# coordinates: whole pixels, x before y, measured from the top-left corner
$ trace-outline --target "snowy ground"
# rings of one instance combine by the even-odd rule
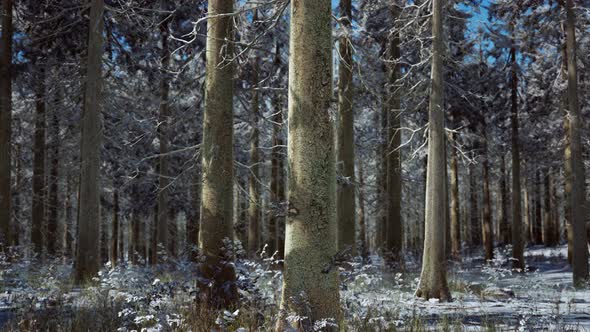
[[[465,330],[476,330],[486,326],[510,330],[521,330],[525,331],[541,329],[556,330],[575,330],[590,331],[590,288],[579,290],[573,289],[571,270],[565,261],[567,247],[561,247],[550,249],[538,247],[529,248],[526,252],[527,273],[515,273],[510,270],[509,249],[496,250],[496,259],[490,264],[486,264],[481,257],[471,257],[460,264],[452,263],[448,277],[454,301],[447,303],[440,303],[434,300],[427,301],[414,298],[413,293],[417,286],[419,274],[417,270],[403,274],[378,276],[378,274],[362,274],[356,277],[349,291],[343,292],[346,301],[357,315],[365,315],[372,310],[376,320],[384,327],[394,325],[398,327],[407,327],[416,319],[440,326],[441,322],[453,327],[460,327]],[[382,317],[396,317],[395,320],[382,319]]]
[[[496,259],[489,265],[476,255],[450,265],[448,278],[454,301],[449,303],[416,299],[413,295],[419,274],[419,266],[411,260],[398,272],[384,268],[381,259],[373,256],[371,265],[356,264],[354,269],[342,269],[342,300],[350,330],[362,331],[422,328],[460,330],[559,330],[590,331],[590,287],[580,290],[572,288],[571,271],[566,262],[566,247],[549,249],[534,246],[526,251],[527,273],[518,273],[510,271],[510,248],[496,249]],[[0,284],[0,330],[33,330],[51,326],[52,319],[66,330],[84,320],[107,320],[109,325],[97,325],[96,329],[128,331],[133,330],[190,330],[192,318],[187,316],[194,299],[194,265],[184,263],[177,263],[152,269],[148,268],[129,268],[105,269],[92,287],[81,289],[74,287],[70,281],[71,267],[57,262],[40,266],[25,261],[17,264],[7,264],[2,268]],[[237,265],[240,278],[240,289],[248,307],[232,312],[220,313],[215,319],[217,324],[224,325],[231,330],[247,325],[245,315],[255,318],[260,330],[270,329],[279,297],[281,274],[269,268],[270,262],[258,263],[240,261]],[[69,319],[68,323],[59,322]]]

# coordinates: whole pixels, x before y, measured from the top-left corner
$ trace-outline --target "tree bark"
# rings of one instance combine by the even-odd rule
[[[88,281],[97,274],[100,267],[99,242],[100,222],[100,152],[102,135],[100,109],[102,84],[101,69],[101,60],[103,49],[102,31],[103,27],[103,15],[104,5],[103,0],[90,0],[90,19],[88,43],[88,52],[87,69],[85,86],[83,115],[81,126],[80,194],[78,210],[78,232],[75,268],[75,279],[77,283]]]
[[[451,300],[451,296],[446,279],[446,264],[445,249],[446,201],[445,197],[446,187],[446,170],[444,115],[444,77],[443,73],[444,67],[443,63],[444,43],[442,0],[433,0],[432,15],[433,50],[431,76],[432,86],[430,91],[428,152],[425,231],[423,262],[421,276],[416,295],[426,299],[437,298],[443,301]]]
[[[308,330],[318,320],[331,319],[340,325],[342,318],[339,296],[338,268],[332,265],[332,260],[337,252],[336,234],[337,226],[335,218],[336,178],[333,123],[330,114],[330,103],[332,92],[332,55],[331,0],[293,0],[291,4],[289,77],[288,162],[288,214],[286,226],[285,266],[281,305],[281,316],[278,321],[276,330],[282,332],[291,324],[300,330]],[[306,318],[297,322],[286,322],[286,315],[293,314]],[[327,328],[334,331],[338,328]]]
[[[250,257],[254,258],[260,249],[260,187],[259,183],[260,179],[260,169],[259,137],[260,133],[259,128],[259,100],[258,83],[259,59],[255,58],[252,62],[252,95],[251,126],[250,149],[250,172],[249,183],[248,232],[248,253]]]
[[[338,90],[338,117],[336,135],[336,160],[338,181],[336,209],[338,233],[337,238],[339,252],[349,248],[352,255],[356,255],[355,204],[355,199],[354,142],[354,119],[353,100],[354,96],[353,73],[353,52],[351,35],[352,11],[352,0],[340,0],[340,11],[343,33],[339,40],[339,53]]]
[[[40,256],[43,252],[43,239],[45,219],[46,189],[45,165],[46,143],[46,107],[45,100],[46,96],[45,75],[44,64],[39,64],[37,69],[36,82],[36,100],[35,129],[33,153],[33,180],[32,214],[31,239],[34,253]]]
[[[552,247],[557,245],[555,237],[555,222],[553,218],[554,214],[553,213],[554,205],[553,207],[552,188],[552,182],[551,171],[548,169],[546,172],[544,180],[545,193],[544,216],[543,230],[544,236],[544,244],[547,246]]]
[[[11,215],[12,211],[11,206],[11,147],[12,95],[12,50],[13,28],[12,18],[13,0],[2,0],[2,9],[1,16],[2,32],[0,42],[0,250],[4,251],[4,246],[11,242]]]
[[[202,164],[202,176],[201,228],[199,234],[199,246],[205,259],[200,265],[201,279],[207,282],[197,282],[203,296],[203,300],[214,306],[228,306],[238,301],[235,271],[224,250],[224,241],[232,238],[234,169],[233,136],[233,123],[234,67],[233,62],[227,63],[224,59],[233,55],[233,17],[225,14],[233,13],[233,0],[209,0],[208,5],[208,19],[206,53],[207,63],[205,85],[205,109],[203,123]]]
[[[588,252],[586,230],[587,203],[585,193],[585,175],[582,152],[581,136],[580,132],[583,128],[582,119],[580,113],[578,97],[578,84],[576,54],[575,17],[573,0],[566,0],[567,28],[567,37],[566,42],[567,46],[568,78],[569,128],[568,135],[570,140],[571,156],[571,182],[572,186],[570,199],[571,219],[573,235],[573,250],[572,257],[573,279],[575,286],[580,286],[587,280],[589,275],[588,260]]]

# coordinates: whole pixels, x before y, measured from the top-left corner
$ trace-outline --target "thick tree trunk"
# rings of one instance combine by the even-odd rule
[[[83,115],[81,126],[80,194],[78,210],[78,232],[75,269],[75,280],[79,283],[87,281],[96,275],[100,267],[99,247],[100,217],[100,150],[102,137],[101,120],[100,112],[102,79],[101,74],[101,63],[103,43],[102,39],[103,17],[104,4],[102,0],[90,0],[90,23],[89,28],[87,69],[85,86]]]
[[[169,188],[171,175],[169,171],[169,136],[168,129],[171,123],[169,104],[169,77],[168,68],[170,64],[170,54],[168,48],[169,24],[169,14],[165,13],[160,24],[160,35],[162,47],[162,52],[160,60],[161,69],[160,94],[160,102],[158,126],[158,135],[160,152],[159,161],[159,177],[158,182],[159,184],[157,202],[158,206],[157,225],[157,246],[169,252],[168,240],[169,228],[170,226],[168,202],[170,189]],[[162,1],[162,10],[167,11],[166,1]],[[158,262],[158,251],[156,250],[154,263]],[[168,252],[169,256],[172,253]]]
[[[49,126],[50,144],[51,164],[50,173],[48,177],[48,187],[49,191],[48,196],[47,233],[47,251],[49,256],[53,257],[57,255],[61,247],[58,235],[59,188],[59,150],[60,140],[59,136],[60,130],[59,126],[58,105],[60,105],[61,99],[59,94],[58,94],[53,106],[50,125]]]
[[[45,99],[46,95],[45,78],[45,70],[40,67],[45,65],[41,64],[38,68],[38,72],[36,76],[36,102],[35,129],[33,153],[33,184],[31,238],[34,254],[41,255],[43,251],[43,239],[45,220],[46,188],[45,164],[46,144],[46,108]]]
[[[249,191],[248,224],[248,253],[250,257],[254,258],[260,249],[260,188],[260,170],[259,137],[260,133],[259,128],[259,100],[258,83],[259,59],[255,58],[252,62],[252,95],[251,126],[250,151],[250,164]]]
[[[400,129],[401,125],[401,114],[400,95],[398,81],[401,76],[401,66],[398,62],[400,59],[400,42],[399,31],[394,27],[389,36],[389,45],[388,50],[389,56],[388,75],[388,98],[387,109],[389,120],[386,155],[387,161],[387,223],[386,250],[393,260],[401,259],[403,242],[403,230],[401,216],[401,194],[402,196],[401,179],[402,172],[401,165],[401,133]],[[394,0],[390,8],[394,22],[396,22],[400,9]]]
[[[349,248],[351,254],[355,255],[356,248],[355,233],[355,199],[354,144],[354,119],[353,100],[354,96],[353,73],[353,54],[352,41],[350,37],[352,18],[352,0],[340,0],[340,14],[342,18],[342,27],[344,31],[339,40],[339,45],[338,98],[338,118],[336,134],[336,159],[338,182],[336,208],[338,235],[338,250],[342,251]]]
[[[225,14],[233,13],[233,0],[209,0],[208,5],[208,19],[206,53],[207,64],[205,86],[205,109],[203,123],[202,164],[203,180],[201,210],[201,228],[199,234],[199,246],[205,259],[200,265],[201,279],[206,282],[197,282],[204,300],[215,306],[227,306],[237,302],[238,298],[235,281],[236,277],[234,269],[223,249],[225,240],[232,240],[234,166],[233,139],[233,126],[234,64],[224,62],[226,58],[233,56],[233,17]]]
[[[18,234],[10,235],[11,215],[12,211],[11,206],[11,134],[12,108],[12,50],[13,28],[12,18],[13,0],[2,0],[2,9],[1,16],[2,32],[0,42],[0,250],[4,250],[4,246],[11,242],[11,236],[18,236]]]
[[[289,77],[288,162],[288,214],[286,226],[285,266],[281,305],[282,315],[279,319],[276,330],[282,332],[291,324],[301,330],[309,330],[317,320],[331,319],[340,324],[342,317],[339,298],[338,267],[332,265],[332,259],[337,252],[337,224],[335,219],[336,177],[333,125],[330,114],[330,103],[332,92],[332,57],[331,0],[293,0],[291,4]],[[293,314],[306,318],[297,322],[286,322],[286,316]]]
[[[516,47],[513,42],[511,49],[511,77],[512,81],[511,88],[511,120],[512,136],[511,141],[512,163],[512,229],[511,227],[513,268],[523,270],[525,265],[523,250],[522,227],[521,204],[520,163],[519,123],[518,114],[518,83],[516,57]]]
[[[567,35],[568,87],[569,116],[570,122],[568,134],[570,140],[571,156],[571,165],[572,169],[571,178],[572,187],[570,200],[571,218],[573,237],[573,253],[572,257],[573,277],[573,281],[576,286],[581,285],[587,280],[589,275],[588,260],[588,252],[586,230],[587,203],[585,193],[585,176],[582,152],[581,135],[580,133],[583,127],[582,120],[580,113],[578,97],[578,85],[576,55],[575,16],[573,9],[574,5],[572,0],[566,0],[567,26]]]
[[[568,251],[567,258],[568,264],[572,265],[573,237],[571,233],[572,228],[571,221],[571,202],[572,180],[571,146],[570,143],[570,124],[569,115],[566,109],[569,107],[567,91],[563,97],[564,110],[566,111],[563,122],[565,135],[564,140],[564,196],[564,216],[566,228],[566,235]],[[567,80],[568,73],[568,69],[567,65],[568,61],[567,50],[567,44],[562,51],[562,77]]]
[[[446,281],[446,264],[445,249],[446,201],[445,197],[446,185],[445,171],[446,167],[445,146],[444,111],[444,90],[443,59],[444,47],[443,16],[442,12],[443,0],[433,0],[432,21],[433,43],[433,49],[431,77],[432,83],[430,95],[429,120],[428,163],[426,201],[425,234],[422,272],[416,295],[425,299],[436,298],[444,301],[452,298]]]

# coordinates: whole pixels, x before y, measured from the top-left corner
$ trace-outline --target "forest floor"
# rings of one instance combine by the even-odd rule
[[[240,260],[236,263],[242,300],[240,309],[218,313],[195,308],[195,265],[183,261],[160,265],[156,268],[134,267],[105,268],[91,285],[81,288],[71,283],[71,266],[60,261],[37,264],[26,260],[4,265],[0,275],[0,330],[17,331],[55,330],[62,331],[130,331],[135,330],[158,331],[179,330],[206,331],[217,330],[242,331],[271,330],[280,295],[281,273],[270,268],[272,262],[268,259],[261,262]],[[346,315],[346,331],[443,330],[455,331],[476,330],[509,330],[514,331],[555,330],[590,331],[590,287],[576,290],[572,286],[571,271],[566,262],[566,246],[556,248],[530,247],[526,249],[527,270],[523,273],[510,271],[510,247],[496,249],[496,258],[487,264],[477,252],[458,263],[450,263],[448,278],[454,301],[446,303],[416,299],[413,293],[417,285],[420,269],[416,261],[408,258],[402,268],[385,268],[381,257],[373,256],[370,264],[353,263],[350,267],[341,270],[342,282],[341,299]]]

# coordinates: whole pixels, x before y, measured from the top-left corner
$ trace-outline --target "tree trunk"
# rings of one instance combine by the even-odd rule
[[[102,78],[101,73],[101,64],[103,41],[102,42],[103,15],[104,5],[103,0],[90,0],[90,24],[88,42],[88,51],[87,70],[85,86],[83,116],[81,122],[81,133],[80,189],[78,231],[75,271],[75,278],[77,283],[88,281],[97,274],[100,267],[99,247],[100,217],[100,151],[102,136],[100,111]]]
[[[450,239],[451,243],[451,252],[453,259],[460,260],[461,244],[461,227],[460,222],[459,199],[458,165],[457,158],[457,153],[455,148],[450,148],[451,155],[450,166],[451,170],[450,177],[451,194],[450,209],[451,235]],[[451,132],[451,141],[455,140],[455,134]]]
[[[74,252],[73,247],[74,240],[73,217],[73,211],[72,195],[74,194],[73,189],[75,186],[73,183],[73,177],[68,173],[66,181],[65,206],[65,214],[64,237],[64,242],[65,246],[64,251],[64,257],[67,259],[71,258]]]
[[[576,54],[575,17],[573,0],[566,0],[567,26],[567,35],[568,89],[569,117],[570,121],[568,135],[570,140],[571,156],[571,182],[572,186],[570,199],[571,219],[573,235],[573,253],[572,257],[573,279],[575,286],[581,286],[588,278],[589,273],[588,264],[588,252],[586,230],[586,216],[587,214],[585,190],[585,176],[582,152],[581,136],[580,132],[583,128],[582,119],[580,113],[578,97],[578,84]]]
[[[387,104],[389,121],[387,141],[388,141],[386,153],[387,165],[387,230],[386,241],[387,251],[391,258],[397,260],[401,258],[402,252],[403,230],[401,216],[401,197],[402,193],[401,182],[402,169],[401,168],[401,133],[400,129],[401,125],[401,114],[400,95],[398,81],[401,76],[400,53],[400,40],[399,31],[394,27],[389,37],[389,61],[391,61],[388,66],[388,100]],[[394,0],[390,8],[394,22],[399,15],[400,9]]]
[[[498,220],[499,236],[501,243],[505,245],[510,242],[510,238],[508,229],[509,227],[507,211],[508,201],[507,203],[508,190],[507,186],[506,161],[506,155],[502,150],[502,154],[500,168],[500,208]]]
[[[285,201],[285,190],[284,159],[285,143],[281,134],[283,125],[283,112],[279,96],[275,96],[273,100],[274,113],[272,118],[273,124],[271,160],[271,195],[270,193],[271,205],[270,212],[268,216],[269,235],[267,243],[268,246],[266,251],[272,256],[277,251],[276,259],[284,259],[285,218],[282,206]],[[279,43],[276,44],[274,63],[275,68],[280,68],[281,64],[280,59],[280,52]]]
[[[332,92],[332,55],[331,0],[296,0],[291,2],[289,77],[288,164],[288,214],[286,226],[285,266],[281,305],[282,314],[277,323],[277,331],[283,331],[291,324],[300,330],[309,330],[317,320],[331,319],[340,325],[342,317],[339,296],[338,267],[332,265],[332,259],[337,252],[337,224],[335,218],[336,178],[333,124],[330,115],[330,103]],[[295,322],[286,322],[286,314],[295,314],[305,319]]]
[[[258,83],[259,59],[255,58],[252,62],[252,94],[251,127],[250,150],[250,172],[249,183],[248,232],[248,253],[250,257],[255,258],[260,248],[260,202],[260,175],[259,166],[260,162],[259,145],[259,100]]]
[[[568,264],[572,265],[573,237],[571,233],[572,228],[571,221],[571,202],[572,180],[571,146],[570,143],[570,122],[569,115],[567,111],[569,104],[567,100],[567,92],[563,97],[564,110],[566,111],[563,122],[564,124],[564,131],[565,135],[564,140],[564,205],[564,216],[566,228],[566,235],[568,251],[567,258]],[[567,43],[562,52],[562,76],[567,80],[568,72],[568,68]],[[567,28],[565,26],[564,31],[564,35]]]
[[[203,180],[201,210],[201,228],[199,234],[199,246],[205,259],[200,265],[201,279],[206,282],[198,282],[204,300],[215,306],[228,306],[238,301],[235,271],[224,251],[224,240],[232,239],[234,167],[233,138],[233,123],[234,67],[233,63],[225,63],[224,58],[233,57],[233,41],[233,17],[225,14],[233,13],[233,0],[209,0],[207,13],[211,16],[208,21],[206,52],[207,64],[205,86],[205,110],[203,123],[202,164]]]
[[[512,262],[513,268],[517,269],[524,270],[525,264],[523,252],[522,226],[521,205],[520,162],[519,128],[518,111],[518,83],[516,57],[516,47],[513,39],[511,50],[511,76],[512,80],[511,89],[511,118],[512,136],[511,140],[512,164],[512,227],[511,231],[512,243]]]
[[[46,137],[45,130],[46,126],[45,83],[45,74],[43,68],[44,64],[40,64],[37,69],[36,82],[37,87],[36,96],[35,130],[33,154],[33,187],[32,210],[31,241],[35,255],[41,255],[43,251],[43,239],[45,219],[46,190],[45,165],[46,143]]]
[[[60,105],[61,99],[61,95],[58,94],[56,98],[52,112],[51,120],[49,128],[51,140],[50,144],[51,162],[51,167],[48,179],[48,189],[49,187],[48,202],[47,227],[47,251],[49,256],[52,257],[56,256],[61,247],[58,238],[58,230],[59,192],[59,150],[60,140],[59,136],[60,132],[60,126],[58,112],[58,105]]]
[[[443,18],[443,0],[433,0],[432,14],[433,48],[431,78],[432,84],[430,94],[428,152],[425,231],[423,262],[422,270],[416,296],[427,299],[437,298],[443,301],[452,299],[446,280],[445,233],[446,202],[445,198],[446,184],[445,171],[446,167],[445,146],[444,111],[444,78],[443,71],[444,35],[442,22]]]
[[[486,124],[484,119],[482,128],[483,132],[483,161],[482,165],[483,169],[483,221],[482,219],[483,230],[482,234],[486,260],[493,260],[493,248],[494,244],[492,219],[491,212],[491,199],[490,195],[489,172],[488,149],[486,128]]]
[[[554,235],[555,231],[555,223],[553,217],[553,213],[554,205],[553,207],[552,188],[552,181],[551,172],[549,168],[546,172],[544,180],[545,191],[544,218],[543,228],[544,238],[544,245],[551,247],[557,245],[556,240]]]
[[[526,170],[523,171],[524,174],[523,179],[524,182],[523,185],[523,224],[524,228],[523,231],[526,242],[531,242],[531,235],[530,228],[531,218],[530,214],[529,193],[529,185],[528,174]]]
[[[386,244],[387,216],[388,211],[387,206],[387,141],[388,115],[386,107],[383,106],[381,112],[379,132],[380,143],[378,147],[377,155],[378,161],[378,176],[376,176],[378,192],[378,209],[376,217],[376,234],[375,241],[376,251],[381,250],[382,254]],[[387,104],[386,97],[383,97],[383,105]]]
[[[4,251],[4,246],[11,242],[10,226],[11,222],[11,147],[12,95],[12,47],[13,31],[12,14],[13,0],[2,0],[2,9],[1,16],[2,32],[0,42],[0,75],[0,250]]]
[[[160,60],[161,69],[160,94],[160,102],[158,126],[158,135],[160,152],[159,161],[159,177],[158,182],[159,184],[157,202],[158,206],[157,225],[157,246],[162,248],[168,252],[169,247],[168,245],[169,223],[169,209],[168,207],[170,179],[171,175],[169,171],[169,156],[167,155],[169,151],[169,142],[168,129],[171,122],[169,104],[169,75],[168,70],[170,63],[170,54],[168,48],[169,24],[169,13],[162,14],[162,19],[159,27],[162,47],[162,52]],[[162,11],[167,11],[166,0],[162,1]],[[154,263],[158,262],[158,252],[156,249]]]
[[[356,255],[355,226],[355,200],[354,143],[354,119],[353,100],[354,96],[353,73],[354,68],[352,42],[351,38],[352,8],[352,0],[340,0],[340,11],[343,33],[339,40],[339,53],[338,90],[338,117],[336,135],[336,159],[338,182],[336,208],[336,212],[338,232],[337,239],[339,252],[349,248],[352,255]]]
[[[118,256],[119,245],[119,190],[116,183],[114,185],[113,202],[114,207],[113,208],[112,231],[110,253],[112,267],[117,266],[119,255]]]
[[[473,248],[479,247],[481,244],[481,235],[480,218],[478,202],[477,177],[475,164],[471,162],[469,166],[470,188],[470,226],[471,232],[470,243]]]
[[[535,209],[535,221],[533,229],[534,237],[534,244],[543,244],[542,233],[542,202],[541,189],[542,187],[540,170],[537,170],[536,175],[536,179],[535,184],[536,188]]]

